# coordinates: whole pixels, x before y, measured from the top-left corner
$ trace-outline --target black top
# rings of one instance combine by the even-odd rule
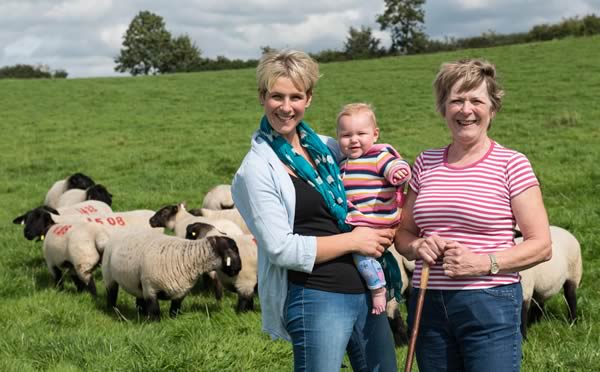
[[[295,284],[310,288],[339,293],[364,293],[367,289],[366,285],[355,266],[351,254],[347,254],[329,261],[314,265],[312,274],[292,270],[288,270],[288,280]],[[296,198],[294,226],[293,232],[300,235],[317,236],[327,236],[341,233],[334,218],[329,211],[320,193],[306,182],[299,178],[290,175],[295,188]]]

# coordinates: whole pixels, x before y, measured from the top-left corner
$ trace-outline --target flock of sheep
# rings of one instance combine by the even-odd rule
[[[257,292],[257,244],[234,205],[229,185],[219,185],[206,194],[201,209],[187,210],[184,204],[169,205],[157,210],[138,210],[117,212],[112,210],[112,196],[107,189],[82,173],[77,173],[54,183],[47,193],[43,206],[35,208],[14,219],[13,223],[24,225],[24,238],[43,240],[43,255],[57,287],[62,288],[65,277],[68,273],[79,291],[89,291],[94,297],[97,292],[92,272],[101,264],[103,281],[106,287],[108,309],[113,309],[116,305],[119,287],[134,296],[139,313],[155,320],[160,319],[159,300],[171,300],[170,315],[175,317],[180,311],[182,301],[201,276],[204,281],[213,283],[216,298],[221,300],[224,288],[238,294],[236,310],[240,312],[254,309],[254,298]],[[540,317],[544,302],[563,288],[569,311],[569,321],[576,321],[576,290],[579,286],[582,274],[581,250],[577,239],[569,232],[559,227],[551,226],[553,256],[551,260],[521,272],[523,291],[522,334],[525,338],[527,325]],[[407,342],[407,332],[396,302],[388,302],[387,313],[397,346]],[[392,249],[401,269],[404,297],[410,296],[409,283],[414,264],[399,255]],[[173,232],[175,236],[164,234],[165,229]],[[533,300],[538,306],[531,306]]]
[[[257,285],[256,244],[241,217],[233,207],[229,185],[218,186],[206,194],[203,208],[191,212],[207,216],[196,216],[187,211],[184,204],[166,206],[158,211],[148,210],[112,211],[112,196],[104,186],[97,184],[89,177],[78,172],[66,178],[55,182],[47,193],[43,206],[35,208],[14,219],[13,223],[24,225],[24,236],[29,240],[43,240],[43,255],[56,286],[62,288],[65,277],[69,275],[79,291],[87,291],[96,297],[96,289],[93,272],[100,264],[107,295],[107,304],[110,310],[116,305],[119,288],[134,295],[139,313],[152,319],[160,319],[159,300],[171,300],[170,316],[176,316],[180,310],[181,303],[203,273],[214,282],[218,299],[222,298],[222,287],[238,293],[237,311],[252,310]],[[229,207],[229,210],[212,210],[204,207]],[[164,234],[165,229],[174,231],[175,236]]]

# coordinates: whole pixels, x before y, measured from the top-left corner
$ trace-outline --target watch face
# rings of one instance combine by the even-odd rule
[[[497,263],[493,263],[491,267],[491,273],[493,274],[497,274],[499,271],[499,265],[498,267]]]

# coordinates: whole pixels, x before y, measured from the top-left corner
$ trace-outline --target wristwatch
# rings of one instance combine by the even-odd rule
[[[490,253],[491,254],[488,254],[490,261],[490,273],[493,275],[498,274],[498,273],[500,270],[500,268],[497,262],[495,255]]]

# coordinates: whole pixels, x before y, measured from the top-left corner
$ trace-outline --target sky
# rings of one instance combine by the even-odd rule
[[[342,50],[350,27],[369,26],[386,47],[390,42],[389,32],[380,30],[375,18],[384,11],[385,0],[151,0],[0,0],[0,66],[11,66],[16,64],[47,65],[53,70],[65,69],[71,78],[130,75],[116,73],[114,60],[122,46],[123,36],[131,20],[142,10],[147,10],[163,17],[168,31],[175,37],[186,33],[202,51],[202,56],[212,58],[219,56],[242,59],[259,58],[262,46],[299,49],[309,52],[318,52],[325,49]],[[425,4],[425,33],[432,38],[476,36],[491,30],[497,33],[526,32],[536,24],[560,22],[563,18],[593,14],[600,15],[600,0],[428,0]]]

